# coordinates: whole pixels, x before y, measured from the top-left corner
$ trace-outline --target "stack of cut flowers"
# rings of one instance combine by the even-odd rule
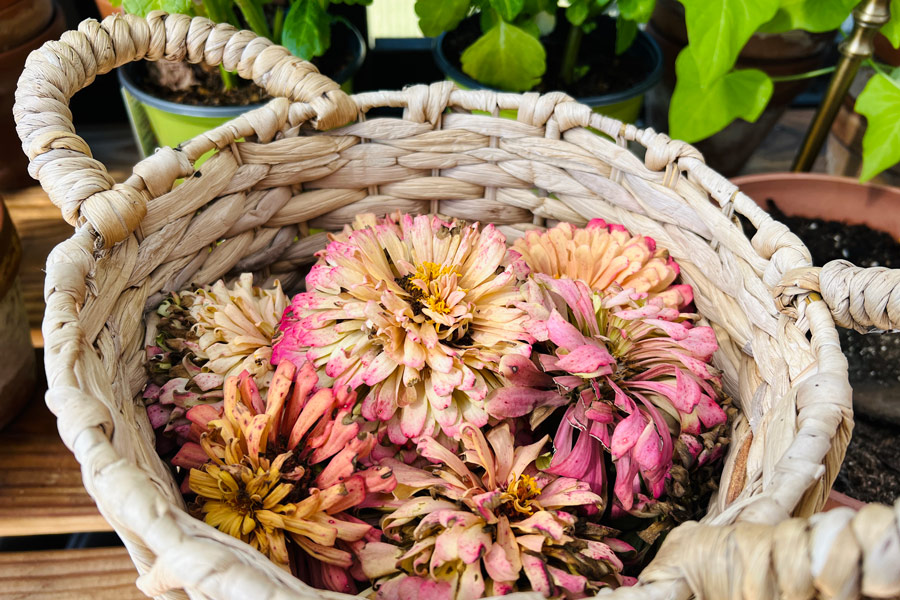
[[[314,587],[384,599],[468,599],[533,590],[549,598],[582,598],[606,587],[628,586],[669,528],[703,513],[727,439],[730,409],[710,359],[717,348],[714,332],[693,313],[691,286],[676,283],[679,267],[653,240],[596,219],[582,229],[563,223],[551,229],[530,231],[510,247],[498,228],[438,217],[394,214],[381,220],[366,214],[331,239],[306,277],[306,291],[289,299],[279,287],[255,288],[250,274],[204,289],[173,294],[147,319],[148,381],[144,394],[159,453],[172,463],[193,515],[243,541]]]

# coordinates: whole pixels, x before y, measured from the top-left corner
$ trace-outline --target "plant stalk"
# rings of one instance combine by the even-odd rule
[[[251,30],[258,35],[272,40],[272,35],[270,31],[264,14],[260,5],[253,0],[235,0],[235,3],[238,7]]]
[[[561,68],[561,75],[563,83],[568,86],[575,82],[575,69],[578,58],[583,37],[583,31],[581,27],[570,23]]]
[[[836,66],[831,66],[795,75],[777,76],[769,76],[773,83],[777,83],[794,81],[815,78],[824,75],[832,73],[836,70]]]
[[[282,7],[278,7],[275,12],[273,26],[273,41],[277,44],[281,44],[282,33],[284,24],[285,12]]]
[[[219,69],[223,82],[224,90],[227,91],[231,90],[235,85],[235,78],[234,73],[227,71],[224,66],[220,64]]]

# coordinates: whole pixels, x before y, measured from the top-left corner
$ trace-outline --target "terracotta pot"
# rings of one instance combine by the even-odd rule
[[[0,52],[4,52],[25,42],[36,36],[47,27],[53,17],[54,9],[52,0],[6,0],[0,3]]]
[[[775,83],[771,100],[761,116],[753,123],[738,119],[718,133],[695,144],[712,168],[728,176],[737,174],[796,96],[810,84],[809,80]],[[758,34],[751,37],[739,56],[736,68],[757,68],[772,76],[785,76],[801,74],[821,67],[834,40],[834,33],[811,34],[803,31],[793,31],[782,34]],[[675,61],[679,52],[688,44],[683,6],[674,0],[657,0],[655,10],[646,30],[658,43],[664,55],[664,71],[662,84],[647,94],[647,123],[656,130],[668,131],[669,102],[675,86]]]
[[[18,271],[21,258],[21,245],[4,203],[0,197],[0,346],[3,350],[3,359],[0,363],[0,429],[10,422],[23,408],[32,394],[36,379],[36,364],[34,351],[31,345],[29,325],[18,278]]]
[[[12,110],[17,82],[29,53],[48,41],[58,39],[66,29],[64,16],[58,6],[50,23],[37,35],[25,42],[0,54],[0,140],[4,140],[0,147],[0,189],[9,189],[26,186],[33,183],[27,172],[28,161],[19,144],[14,141],[18,139],[12,114]]]
[[[900,65],[900,49],[894,48],[888,39],[882,34],[880,33],[876,35],[874,41],[875,51],[874,51],[876,58],[885,63],[896,67]]]
[[[736,177],[731,180],[737,185],[762,208],[767,208],[767,202],[771,198],[786,215],[844,222],[848,224],[860,224],[889,233],[896,238],[900,238],[900,188],[871,184],[860,184],[856,179],[816,173],[767,173]]]
[[[824,512],[837,508],[845,507],[857,511],[864,507],[866,503],[836,491],[832,490],[830,493],[822,510]]]
[[[114,7],[108,0],[95,0],[95,3],[101,18],[102,19],[107,17],[113,14],[122,13],[123,11],[121,6]]]

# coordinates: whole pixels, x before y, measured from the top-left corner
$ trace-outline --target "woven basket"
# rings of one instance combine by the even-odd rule
[[[832,544],[868,538],[844,515],[836,530],[833,517],[810,529],[805,520],[783,522],[788,516],[809,516],[822,506],[844,453],[853,424],[846,365],[827,304],[808,292],[817,273],[802,242],[707,165],[690,145],[600,115],[560,93],[522,95],[460,90],[445,82],[398,91],[347,95],[310,65],[254,34],[199,18],[153,13],[145,20],[131,16],[91,20],[32,54],[19,83],[14,112],[31,171],[77,231],[48,257],[44,333],[49,408],[57,415],[61,437],[82,464],[85,486],[127,546],[141,574],[137,585],[148,595],[170,598],[336,598],[344,596],[309,588],[242,543],[189,516],[166,465],[158,457],[140,393],[145,382],[143,314],[169,292],[248,270],[295,289],[327,236],[310,229],[337,230],[361,212],[432,212],[498,224],[511,240],[527,229],[564,220],[580,225],[597,216],[655,238],[679,262],[684,280],[693,286],[697,308],[716,330],[720,347],[713,360],[740,409],[719,489],[702,524],[688,523],[675,530],[637,586],[615,592],[623,596],[676,598],[695,593],[702,597],[806,597],[816,589],[842,591],[831,579],[840,575],[858,592],[859,560],[832,569]],[[164,148],[137,164],[125,183],[116,184],[74,131],[67,101],[97,75],[138,59],[219,63],[264,87],[276,100],[173,149]],[[403,118],[365,118],[368,110],[402,106]],[[744,236],[734,213],[744,215],[758,231],[750,241]],[[217,152],[195,173],[191,163],[213,148]],[[647,148],[643,160],[627,149],[628,141]],[[828,297],[831,307],[847,302],[842,291]],[[506,109],[517,109],[517,121],[497,116]],[[776,306],[775,289],[786,306]]]

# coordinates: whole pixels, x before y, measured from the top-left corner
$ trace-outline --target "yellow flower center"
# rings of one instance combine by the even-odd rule
[[[447,304],[447,297],[453,292],[460,289],[455,280],[460,276],[459,268],[455,265],[442,265],[428,261],[424,261],[416,267],[415,272],[402,278],[399,283],[410,296],[411,300],[423,308],[427,308],[436,313],[446,316],[454,307]]]
[[[535,506],[540,507],[534,500],[541,493],[541,489],[534,478],[528,475],[520,475],[512,480],[508,485],[506,492],[502,495],[501,499],[502,503],[510,505],[516,513],[527,515],[533,514]]]

